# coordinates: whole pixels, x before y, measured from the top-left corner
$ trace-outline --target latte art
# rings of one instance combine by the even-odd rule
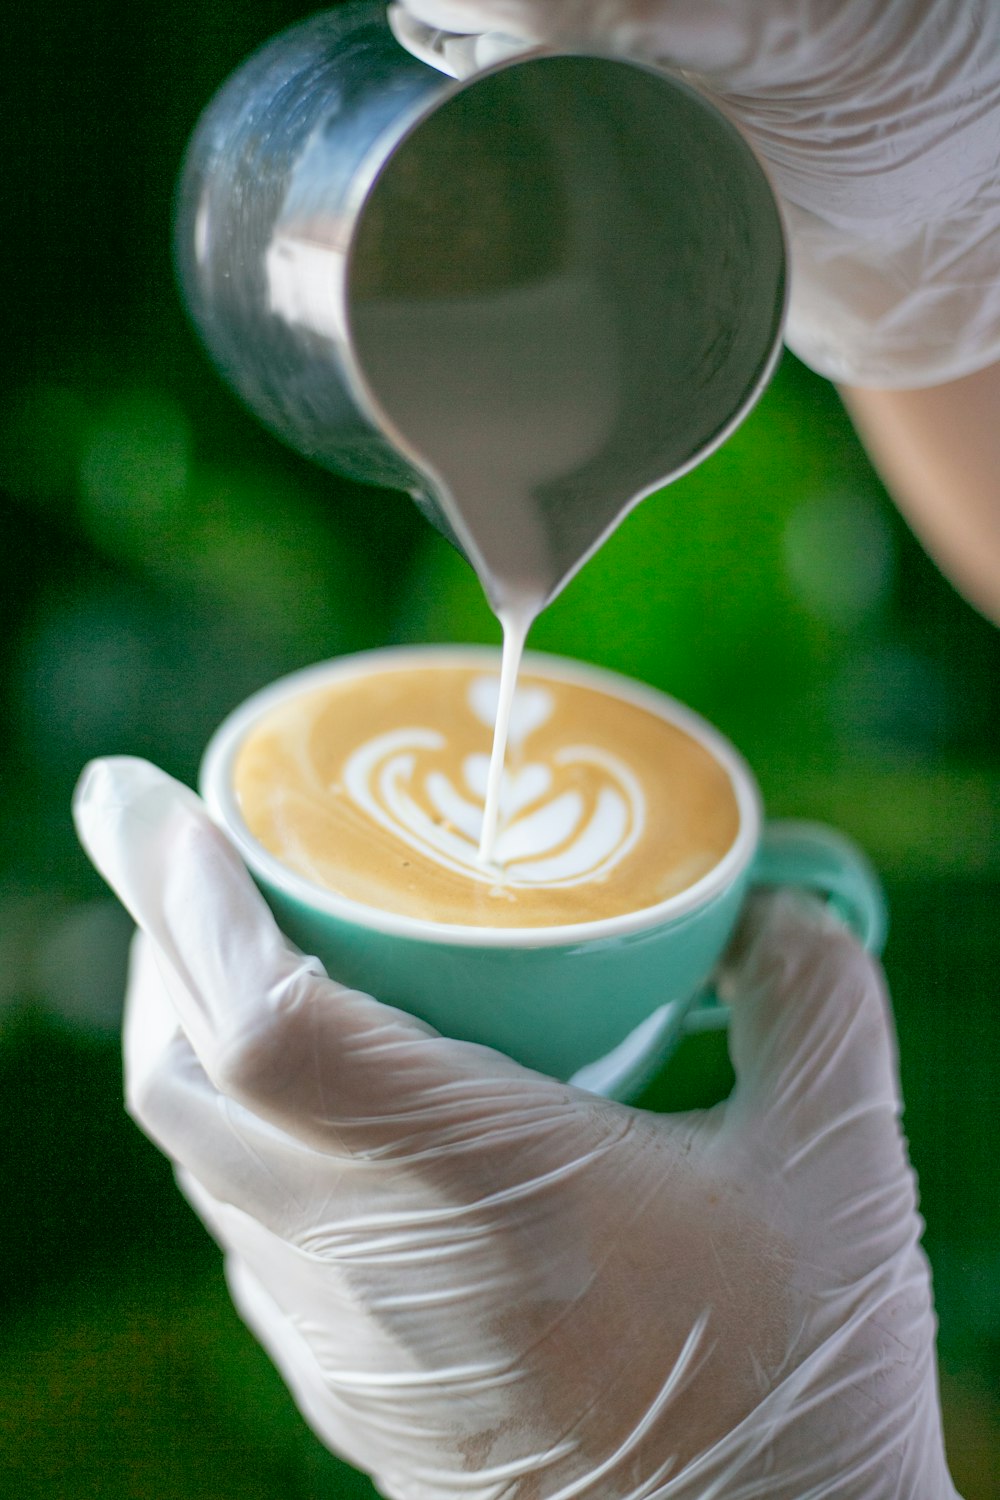
[[[346,762],[343,780],[346,793],[372,820],[431,860],[465,877],[494,886],[499,878],[508,886],[565,886],[602,878],[628,853],[643,830],[646,804],[637,778],[619,757],[591,745],[566,746],[554,753],[551,765],[532,760],[504,774],[500,796],[500,825],[491,866],[483,866],[478,854],[487,790],[489,755],[475,751],[462,760],[460,786],[434,764],[439,753],[448,751],[445,737],[432,729],[416,728],[388,732],[361,746]],[[551,717],[555,704],[550,690],[523,687],[515,694],[508,743],[513,756],[533,732]],[[491,731],[496,715],[497,678],[474,677],[467,693],[470,710]],[[575,784],[559,791],[558,772],[581,767],[592,768],[596,785],[590,798]]]
[[[727,774],[702,745],[679,728],[629,702],[580,684],[524,674],[514,699],[493,860],[484,866],[479,851],[498,691],[497,674],[468,668],[424,665],[332,682],[272,709],[246,737],[235,762],[235,786],[243,818],[252,834],[285,864],[313,882],[367,905],[451,924],[522,926],[575,923],[654,905],[706,875],[732,844],[739,826],[736,800]]]

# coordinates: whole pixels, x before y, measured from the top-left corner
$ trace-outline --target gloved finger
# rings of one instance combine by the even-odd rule
[[[794,36],[793,8],[778,2],[767,7],[731,4],[729,0],[703,0],[695,7],[683,0],[403,0],[404,8],[427,27],[461,35],[483,33],[568,48],[593,43],[625,55],[668,60],[681,67],[709,73],[733,67],[760,48],[764,29],[775,29],[774,45],[777,57],[785,55]]]
[[[345,1160],[350,1150],[317,1150],[217,1089],[207,1075],[177,1020],[154,943],[140,931],[133,945],[123,1034],[127,1109],[137,1124],[217,1202],[233,1206],[292,1243],[314,1234],[319,1223],[331,1232],[359,1232],[375,1201],[382,1215],[413,1216],[426,1211],[428,1199],[418,1177],[397,1170],[389,1159]]]
[[[719,992],[731,1005],[730,1047],[738,1084],[731,1103],[733,1116],[750,1117],[786,1142],[819,1139],[839,1125],[869,1114],[879,1129],[886,1114],[894,1120],[900,1106],[894,1035],[881,970],[834,914],[817,900],[790,890],[757,896],[750,902],[720,974]]]
[[[394,1450],[404,1459],[412,1454],[412,1408],[421,1391],[435,1421],[447,1372],[426,1367],[427,1354],[416,1360],[405,1316],[399,1316],[400,1303],[411,1300],[413,1267],[404,1263],[399,1284],[385,1291],[385,1268],[374,1278],[381,1283],[385,1306],[369,1285],[366,1267],[386,1262],[387,1252],[374,1226],[371,1247],[345,1244],[343,1257],[330,1250],[291,1245],[236,1209],[213,1199],[198,1182],[181,1172],[177,1185],[226,1253],[226,1277],[235,1306],[286,1381],[300,1410],[325,1443],[360,1468],[369,1469],[374,1452],[386,1462]],[[449,1331],[456,1344],[459,1364],[467,1333],[462,1324],[450,1328],[443,1314],[438,1353],[449,1348]],[[395,1385],[399,1399],[391,1403],[397,1420],[386,1426],[386,1397]],[[441,1262],[441,1280],[447,1280],[447,1258]]]
[[[132,945],[124,1024],[125,1101],[131,1118],[176,1162],[188,1170],[216,1198],[249,1212],[280,1234],[294,1234],[315,1215],[317,1190],[326,1198],[332,1190],[336,1164],[219,1091],[209,1079],[179,1023],[153,942],[140,930]],[[326,1171],[322,1188],[316,1184],[319,1169]]]
[[[94,763],[82,776],[74,807],[80,837],[96,865],[152,940],[180,1023],[214,1087],[320,1151],[420,1153],[435,1139],[482,1127],[484,1117],[515,1107],[519,1092],[554,1085],[486,1048],[448,1041],[409,1016],[327,979],[317,959],[303,957],[287,943],[236,853],[195,795],[144,761],[122,758]]]
[[[730,1046],[738,1083],[726,1107],[721,1142],[724,1151],[740,1153],[770,1173],[770,1187],[800,1226],[805,1204],[816,1218],[812,1259],[834,1257],[842,1276],[864,1280],[874,1264],[887,1264],[912,1250],[920,1231],[915,1183],[899,1122],[900,1100],[893,1028],[880,968],[832,913],[813,898],[783,890],[754,899],[728,959],[719,990],[731,1005]]]
[[[325,1446],[359,1469],[367,1470],[371,1461],[369,1446],[360,1435],[355,1403],[340,1393],[336,1384],[322,1368],[314,1351],[295,1323],[286,1316],[273,1297],[240,1257],[228,1253],[225,1262],[225,1274],[231,1297],[241,1318],[267,1353],[286,1384],[300,1413]]]
[[[160,1136],[148,1128],[151,1123],[142,1112],[142,1102],[152,1090],[156,1076],[177,1042],[181,1040],[190,1048],[156,962],[154,947],[140,928],[136,930],[130,947],[123,1024],[123,1051],[126,1106],[133,1118],[163,1146]]]
[[[194,793],[145,761],[123,757],[94,762],[84,770],[75,792],[73,810],[78,834],[92,861],[157,948],[179,1020],[212,1077],[223,1062],[227,1046],[244,1031],[261,1024],[261,1005],[291,1003],[311,978],[323,972],[317,961],[297,954],[285,940],[235,852]]]
[[[456,78],[463,79],[503,60],[523,52],[531,46],[530,42],[498,32],[462,34],[427,25],[416,17],[403,4],[396,3],[388,6],[389,25],[400,44],[415,57],[444,73]]]

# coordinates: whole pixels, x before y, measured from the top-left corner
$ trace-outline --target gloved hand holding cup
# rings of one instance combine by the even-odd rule
[[[738,1086],[728,1103],[701,1114],[643,1114],[527,1069],[488,1047],[444,1038],[423,1023],[343,985],[286,943],[235,851],[193,794],[142,761],[96,762],[82,781],[75,810],[82,841],[142,928],[133,957],[126,1026],[126,1088],[131,1114],[179,1166],[179,1184],[224,1250],[232,1294],[319,1436],[396,1500],[600,1495],[608,1500],[743,1500],[845,1494],[856,1500],[946,1500],[954,1494],[945,1466],[936,1385],[933,1312],[913,1182],[901,1136],[892,1028],[878,971],[830,910],[790,893],[754,898],[723,981]]]

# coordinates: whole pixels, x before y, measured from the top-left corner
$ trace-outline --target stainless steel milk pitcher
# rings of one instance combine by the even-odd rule
[[[532,550],[549,599],[638,499],[687,470],[720,443],[752,406],[778,358],[785,297],[785,254],[781,220],[765,174],[736,128],[687,84],[653,67],[611,56],[534,50],[459,83],[412,57],[394,40],[379,0],[359,0],[294,26],[258,51],[223,86],[195,129],[178,191],[177,257],[184,298],[214,361],[251,410],[293,448],[350,477],[404,489],[471,558],[496,608],[516,585],[517,551]]]

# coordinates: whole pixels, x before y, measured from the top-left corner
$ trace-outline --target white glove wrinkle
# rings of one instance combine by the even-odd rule
[[[434,47],[451,72],[463,77],[483,64],[475,39],[503,33],[500,49],[540,40],[555,48],[595,43],[623,55],[654,60],[701,83],[762,155],[785,206],[792,253],[787,344],[820,374],[849,385],[912,389],[958,379],[1000,360],[1000,6],[981,0],[843,0],[745,0],[740,4],[650,0],[403,0],[400,11],[438,29]],[[461,33],[461,45],[453,55],[441,32]]]
[[[363,1468],[367,1433],[364,1422],[360,1421],[355,1402],[331,1385],[312,1347],[300,1331],[285,1318],[277,1304],[243,1261],[238,1256],[228,1255],[225,1264],[227,1281],[236,1308],[268,1353],[285,1380],[301,1412],[318,1437],[348,1461]],[[401,1412],[399,1433],[405,1440],[406,1426]]]
[[[945,1500],[954,1494],[945,1469],[934,1363],[934,1318],[914,1182],[899,1129],[895,1046],[880,973],[821,908],[778,895],[754,903],[725,973],[738,1087],[729,1103],[705,1114],[651,1117],[530,1073],[487,1049],[450,1041],[324,976],[283,941],[257,892],[190,792],[137,761],[93,772],[78,801],[81,833],[147,934],[134,945],[126,1023],[126,1090],[132,1114],[175,1160],[180,1187],[225,1252],[234,1299],[321,1439],[378,1480],[391,1500],[556,1500],[797,1500],[850,1493],[852,1500]]]
[[[610,1477],[625,1465],[662,1416],[670,1403],[689,1381],[697,1366],[708,1321],[708,1313],[703,1313],[690,1330],[677,1357],[651,1403],[616,1450],[592,1472],[556,1491],[547,1500],[576,1500],[590,1492],[607,1493],[606,1487]],[[654,1477],[641,1482],[638,1488],[624,1492],[624,1500],[645,1500],[653,1495]],[[662,1467],[667,1467],[675,1461],[671,1454]]]

